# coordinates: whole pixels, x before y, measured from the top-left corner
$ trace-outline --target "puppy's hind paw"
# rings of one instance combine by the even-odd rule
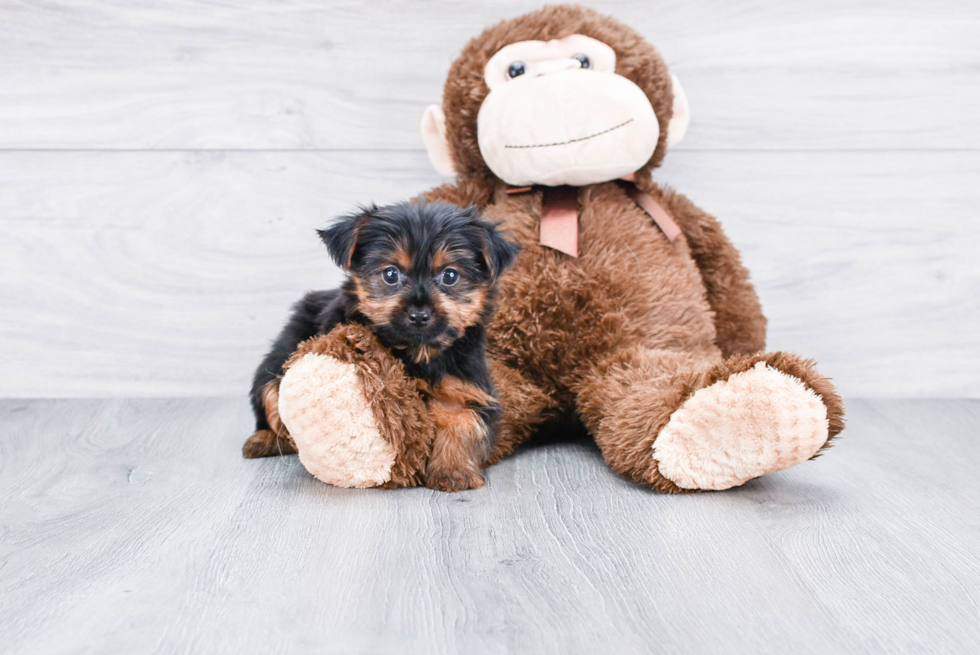
[[[426,486],[432,489],[451,493],[484,487],[485,480],[482,474],[478,471],[454,470],[430,470],[426,476]]]
[[[284,438],[280,438],[275,433],[270,430],[257,430],[245,443],[242,450],[244,458],[249,459],[295,454],[296,450],[294,445],[288,437]]]

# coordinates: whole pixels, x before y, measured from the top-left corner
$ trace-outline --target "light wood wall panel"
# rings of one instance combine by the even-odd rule
[[[421,150],[418,125],[423,107],[439,100],[444,72],[467,39],[495,21],[537,7],[537,2],[233,0],[50,0],[27,3],[0,2],[0,396],[237,394],[292,301],[306,289],[339,282],[311,231],[357,202],[401,200],[438,182]],[[814,355],[850,396],[979,396],[978,220],[980,165],[980,6],[956,1],[782,3],[773,1],[665,0],[590,3],[632,25],[654,42],[685,85],[695,114],[689,134],[658,174],[721,218],[752,270],[771,321],[770,345]]]
[[[0,327],[0,396],[213,394],[242,392],[260,355],[284,319],[288,305],[308,289],[337,285],[341,274],[330,263],[313,230],[359,202],[385,202],[407,197],[438,183],[421,153],[288,153],[83,152],[0,154],[0,259],[4,281],[0,294],[5,317]],[[980,266],[977,258],[980,163],[971,153],[767,153],[676,153],[657,175],[720,217],[750,267],[771,322],[770,346],[814,355],[848,395],[978,395],[980,359]]]
[[[445,72],[465,42],[489,24],[539,6],[538,2],[484,1],[395,2],[391,1],[237,0],[51,0],[43,2],[0,2],[0,147],[26,149],[419,149],[418,125],[425,105],[439,101]],[[963,0],[878,2],[845,0],[814,2],[678,0],[587,3],[632,25],[657,45],[688,91],[696,120],[683,149],[959,149],[980,147],[980,47],[980,9]]]

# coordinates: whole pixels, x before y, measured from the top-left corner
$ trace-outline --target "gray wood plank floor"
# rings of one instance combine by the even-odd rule
[[[250,421],[244,399],[107,400],[0,400],[0,648],[6,653],[275,653],[286,652],[749,653],[980,652],[980,443],[980,401],[852,401],[847,432],[829,455],[730,492],[674,497],[659,496],[612,475],[591,443],[575,440],[526,448],[489,471],[486,488],[453,496],[426,490],[343,490],[322,485],[305,474],[295,457],[245,462],[238,453]]]

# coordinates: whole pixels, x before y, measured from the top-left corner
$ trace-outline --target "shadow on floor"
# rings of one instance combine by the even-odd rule
[[[587,447],[601,454],[599,449],[594,440],[581,422],[575,419],[563,419],[545,425],[515,451],[515,455],[527,450],[562,444],[573,444]]]

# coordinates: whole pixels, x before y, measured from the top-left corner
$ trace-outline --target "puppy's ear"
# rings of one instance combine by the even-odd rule
[[[361,230],[376,208],[372,207],[341,217],[326,229],[318,230],[318,234],[326,246],[330,255],[336,264],[346,271],[350,269],[353,264]]]
[[[499,229],[499,225],[485,221],[481,221],[485,232],[482,251],[491,279],[496,280],[507,268],[511,266],[520,250],[521,246],[509,240]]]

